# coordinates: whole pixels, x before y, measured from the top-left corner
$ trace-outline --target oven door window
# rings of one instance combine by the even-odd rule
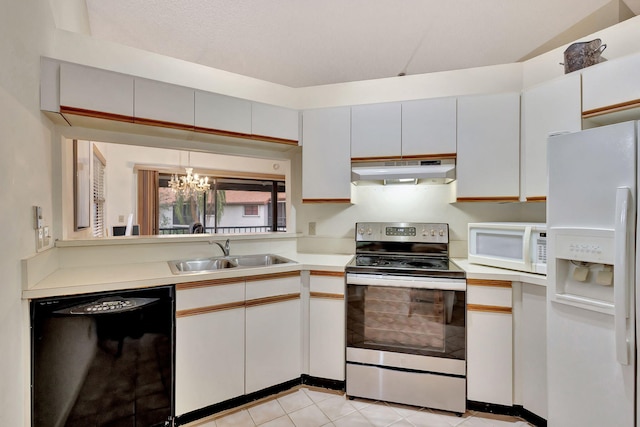
[[[361,285],[347,285],[348,300],[347,305],[347,346],[359,348],[459,359],[465,359],[465,293],[461,291],[454,291]]]

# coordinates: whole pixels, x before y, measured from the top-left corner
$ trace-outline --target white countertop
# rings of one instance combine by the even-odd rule
[[[79,267],[58,269],[33,286],[22,291],[22,298],[27,299],[116,290],[150,287],[154,286],[212,279],[219,279],[304,270],[344,271],[344,267],[351,259],[353,255],[310,254],[303,253],[279,254],[297,263],[276,265],[261,267],[224,269],[213,272],[175,275],[171,272],[167,261],[98,266]]]
[[[306,270],[336,271],[341,272],[353,256],[348,254],[331,254],[290,253],[279,254],[296,262],[294,263],[262,267],[225,269],[207,273],[197,273],[178,275],[172,273],[166,261],[154,262],[139,262],[126,264],[65,268],[58,269],[33,286],[23,291],[22,296],[26,299],[116,290],[148,287],[202,280],[219,279]],[[472,264],[465,259],[452,259],[459,266],[467,272],[467,278],[503,280],[524,282],[546,287],[546,276]]]
[[[499,280],[522,282],[546,287],[547,281],[546,275],[529,273],[499,268],[491,267],[469,263],[467,259],[459,258],[454,258],[453,261],[466,272],[467,278],[476,279]]]

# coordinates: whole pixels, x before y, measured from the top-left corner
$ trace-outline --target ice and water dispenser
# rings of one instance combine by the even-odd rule
[[[615,254],[615,234],[614,230],[596,229],[584,229],[556,228],[550,231],[550,236],[554,241],[554,259],[549,260],[555,264],[550,270],[555,270],[555,289],[551,290],[551,299],[557,302],[575,306],[585,309],[613,314],[615,300],[614,295]]]

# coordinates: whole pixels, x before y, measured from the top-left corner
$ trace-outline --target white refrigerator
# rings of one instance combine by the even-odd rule
[[[548,425],[552,427],[631,427],[636,425],[636,347],[635,343],[637,262],[636,245],[638,170],[638,121],[618,124],[549,137],[547,149],[548,170],[547,224],[548,228],[547,348],[548,379]]]

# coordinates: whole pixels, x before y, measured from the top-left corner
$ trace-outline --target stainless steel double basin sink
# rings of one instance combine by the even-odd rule
[[[224,256],[199,259],[177,260],[168,262],[170,268],[173,274],[179,275],[186,274],[203,273],[216,271],[221,269],[255,267],[262,267],[281,264],[292,264],[296,262],[281,256],[272,254],[262,254],[258,255]]]

